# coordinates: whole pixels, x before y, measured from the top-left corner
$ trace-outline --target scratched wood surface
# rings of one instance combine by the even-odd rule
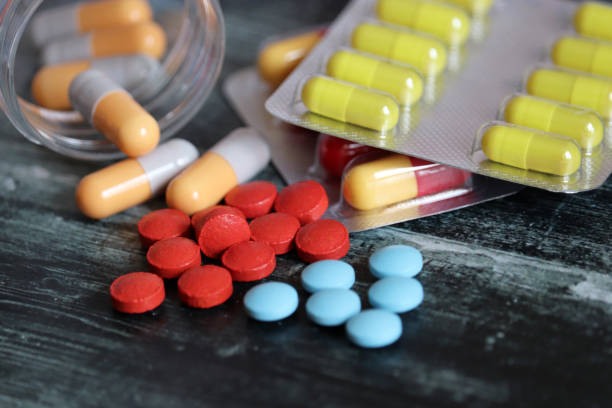
[[[25,141],[2,116],[0,120],[0,354],[0,407],[61,407],[356,406],[431,407],[462,406],[552,406],[609,407],[612,396],[612,261],[611,224],[612,180],[598,190],[577,195],[564,195],[529,189],[505,199],[443,215],[352,235],[352,247],[346,259],[357,268],[356,290],[363,296],[372,280],[367,271],[367,258],[372,251],[387,244],[407,243],[422,250],[426,264],[419,278],[427,293],[419,310],[403,315],[404,333],[398,344],[375,352],[350,346],[341,329],[324,329],[309,323],[304,312],[305,293],[301,292],[301,307],[295,315],[281,323],[259,324],[246,318],[240,301],[250,284],[238,284],[230,302],[212,310],[198,311],[181,306],[174,283],[167,284],[168,299],[156,312],[138,316],[127,316],[112,311],[107,287],[119,274],[147,268],[134,226],[141,216],[164,205],[160,198],[103,221],[90,221],[78,213],[73,200],[74,184],[98,165],[70,160]],[[229,48],[222,76],[253,62],[260,41],[268,36],[332,20],[342,7],[342,2],[244,1],[224,1]],[[181,134],[203,150],[240,123],[217,88],[200,113]],[[303,265],[294,255],[280,256],[272,279],[286,281],[297,287]],[[283,185],[278,173],[270,166],[259,177]]]

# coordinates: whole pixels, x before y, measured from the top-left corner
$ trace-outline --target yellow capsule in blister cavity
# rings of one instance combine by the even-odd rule
[[[423,83],[419,74],[412,69],[380,60],[357,53],[344,50],[335,53],[329,60],[327,64],[327,74],[334,78],[354,83],[386,92],[394,96],[402,105],[412,105],[420,99],[423,91]]]
[[[577,32],[583,35],[602,39],[612,41],[612,6],[597,2],[587,2],[578,7],[574,16],[574,26]]]
[[[540,97],[574,105],[581,106],[594,110],[607,120],[612,119],[612,80],[577,74],[562,70],[541,68],[535,70],[530,74],[526,85],[526,89],[529,94]]]
[[[612,43],[609,43],[582,37],[568,37],[561,37],[553,47],[551,53],[551,57],[554,63],[559,66],[569,68],[594,74],[612,77]]]
[[[392,129],[397,124],[399,117],[399,107],[392,97],[385,94],[367,90],[358,86],[338,81],[326,77],[316,76],[309,79],[305,84],[302,90],[302,100],[309,111],[324,116],[343,122],[355,124],[363,127],[380,131],[386,131]]]
[[[588,151],[593,149],[601,143],[604,133],[604,124],[595,112],[577,107],[523,95],[512,97],[506,104],[504,110],[504,120],[509,123],[567,136],[575,140],[580,147]]]
[[[577,171],[581,164],[581,151],[574,141],[568,138],[535,130],[510,126],[494,125],[484,131],[481,143],[484,153],[490,160],[511,166],[561,176],[567,176]]]
[[[445,0],[446,2],[454,4],[459,6],[465,9],[474,15],[481,16],[487,14],[490,10],[493,4],[493,0]]]
[[[398,30],[378,24],[362,23],[356,27],[352,35],[351,46],[358,50],[411,65],[425,75],[437,76],[446,68],[448,56],[444,45],[440,41],[403,30]]]
[[[469,17],[466,12],[457,7],[454,7],[443,3],[425,0],[379,0],[377,6],[377,14],[380,19],[384,21],[408,27],[415,30],[431,34],[449,44],[456,45],[461,45],[465,43],[470,33],[471,27],[471,22]]]

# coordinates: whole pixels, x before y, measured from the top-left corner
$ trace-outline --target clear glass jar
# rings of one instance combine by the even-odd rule
[[[170,0],[156,3],[163,5],[164,10],[173,5],[180,25],[174,40],[170,39],[168,50],[162,62],[162,69],[145,84],[131,93],[159,122],[162,140],[168,139],[182,128],[199,110],[213,88],[219,75],[225,50],[225,33],[222,13],[217,0]],[[21,97],[17,85],[16,74],[19,68],[16,62],[28,23],[37,8],[42,4],[43,0],[0,0],[0,106],[14,127],[29,140],[64,155],[83,160],[108,160],[124,156],[117,148],[98,133],[76,111],[58,111],[42,108]],[[151,1],[157,19],[158,10],[155,1]]]

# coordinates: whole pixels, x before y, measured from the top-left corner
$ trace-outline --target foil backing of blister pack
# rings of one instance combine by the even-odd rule
[[[496,120],[499,106],[507,96],[521,90],[525,74],[530,68],[546,60],[549,48],[558,37],[568,33],[577,4],[563,0],[498,0],[491,12],[483,39],[469,42],[464,51],[461,64],[457,69],[446,74],[440,95],[432,105],[421,103],[417,108],[403,114],[397,127],[384,134],[318,116],[308,112],[296,96],[301,83],[310,75],[322,73],[325,61],[334,50],[347,46],[348,37],[356,25],[375,17],[374,8],[377,0],[353,0],[341,13],[318,45],[266,101],[266,109],[273,115],[292,124],[368,145],[456,167],[487,176],[557,192],[575,193],[600,187],[612,172],[612,137],[609,127],[600,148],[589,155],[584,155],[580,171],[566,178],[504,166],[488,161],[483,152],[473,148],[479,131],[486,124]]]
[[[330,206],[325,216],[342,222],[351,232],[362,231],[459,209],[514,194],[523,188],[519,185],[476,175],[473,176],[469,188],[463,187],[369,211],[360,211],[350,208],[340,200],[340,180],[332,178],[314,170],[317,145],[317,134],[309,130],[284,123],[268,113],[263,105],[270,94],[270,88],[259,77],[255,68],[251,67],[234,73],[227,78],[223,85],[223,91],[230,103],[245,123],[260,131],[267,139],[270,144],[273,162],[287,183],[292,183],[306,179],[315,179],[323,185],[329,196]]]

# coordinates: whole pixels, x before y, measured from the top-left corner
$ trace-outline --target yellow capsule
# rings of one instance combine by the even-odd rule
[[[556,101],[589,108],[600,114],[604,119],[609,120],[612,116],[612,81],[585,75],[581,75],[562,70],[541,68],[534,70],[529,76],[526,87],[528,93],[532,95]]]
[[[522,95],[514,97],[507,102],[504,111],[504,121],[517,125],[567,136],[575,140],[580,147],[588,151],[593,149],[601,143],[604,133],[604,124],[595,112],[576,107],[529,96]]]
[[[586,2],[578,8],[574,16],[574,26],[577,32],[583,35],[602,39],[612,41],[612,6],[607,5],[597,2]]]
[[[371,91],[351,84],[340,82],[330,78],[319,76],[309,78],[302,90],[302,100],[308,110],[314,113],[344,122],[355,124],[363,127],[380,131],[386,131],[395,127],[399,118],[399,108],[396,102],[389,95]]]
[[[577,171],[581,164],[581,151],[574,141],[564,137],[531,129],[500,125],[493,125],[485,130],[482,137],[482,148],[485,154],[490,160],[511,166],[561,176],[567,176]]]
[[[420,99],[423,91],[423,83],[419,74],[412,69],[373,58],[354,52],[342,50],[335,53],[329,60],[327,64],[327,74],[331,77],[386,92],[394,96],[402,105],[412,105]]]
[[[455,4],[465,9],[474,15],[478,16],[482,16],[488,13],[493,4],[493,0],[446,0],[446,2]]]
[[[458,8],[441,3],[425,0],[379,0],[377,6],[377,13],[379,18],[384,21],[408,27],[415,30],[431,34],[451,45],[460,45],[464,44],[469,36],[471,28],[471,23],[470,18],[465,11]]]
[[[259,74],[263,80],[274,86],[278,86],[293,70],[318,42],[324,34],[324,30],[317,30],[270,43],[260,52],[257,61],[257,66]]]
[[[586,38],[578,37],[563,37],[554,44],[551,53],[551,57],[554,63],[559,66],[569,68],[594,74],[612,77],[612,43],[608,43]]]
[[[436,76],[442,72],[446,67],[448,55],[445,46],[440,42],[432,38],[424,37],[414,33],[390,28],[382,25],[369,23],[362,23],[354,30],[351,42],[352,48],[411,65],[418,69],[423,75]]]

